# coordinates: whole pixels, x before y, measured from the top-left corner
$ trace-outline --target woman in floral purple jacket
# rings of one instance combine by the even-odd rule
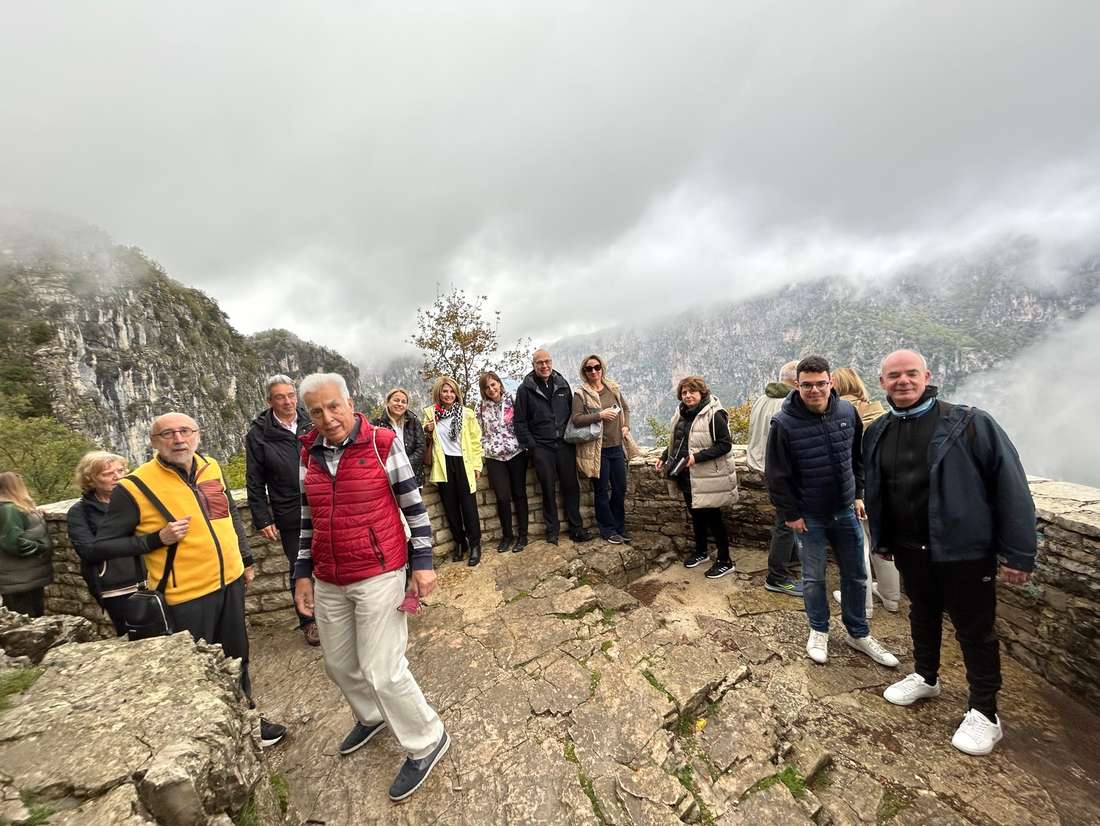
[[[518,442],[513,425],[514,397],[504,389],[500,376],[491,371],[481,374],[479,381],[481,400],[475,413],[482,430],[482,443],[486,470],[496,497],[498,515],[503,536],[498,546],[498,552],[519,552],[528,544],[528,505],[526,487],[527,455]],[[514,501],[518,529],[513,533],[512,522],[512,505]]]

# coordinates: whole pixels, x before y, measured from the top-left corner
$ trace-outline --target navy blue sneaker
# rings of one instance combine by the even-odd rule
[[[344,755],[351,754],[363,746],[379,732],[386,727],[388,723],[384,720],[369,726],[357,721],[352,729],[343,740],[339,747],[339,754]]]
[[[693,552],[683,562],[684,567],[689,569],[697,567],[704,562],[708,561],[709,556],[705,554],[701,554],[697,552]]]
[[[803,586],[801,580],[797,580],[785,579],[779,582],[774,582],[769,579],[765,579],[764,588],[769,591],[786,594],[793,597],[803,598]]]
[[[431,754],[418,760],[407,758],[390,788],[388,793],[391,800],[397,802],[405,799],[415,792],[426,780],[434,767],[447,751],[449,747],[449,737],[444,730],[442,738]]]

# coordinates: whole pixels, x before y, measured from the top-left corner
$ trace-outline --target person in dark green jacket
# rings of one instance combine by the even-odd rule
[[[49,541],[44,521],[19,474],[8,471],[0,473],[0,592],[4,606],[11,610],[37,618],[44,613],[44,588],[53,578]]]

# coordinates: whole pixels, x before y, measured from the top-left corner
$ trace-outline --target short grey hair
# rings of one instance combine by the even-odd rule
[[[918,351],[907,348],[901,348],[901,349],[890,352],[880,361],[879,372],[880,376],[884,375],[884,369],[886,361],[894,354],[900,352],[910,352],[915,354],[920,360],[922,370],[928,371],[928,366],[927,359]]]
[[[293,380],[289,377],[283,374],[275,374],[265,379],[265,397],[269,399],[271,395],[271,391],[274,386],[282,384],[290,385],[291,387],[295,386]]]
[[[797,382],[797,372],[798,360],[793,360],[786,363],[781,367],[778,378],[779,381],[792,384]]]
[[[326,385],[335,385],[346,400],[351,397],[344,377],[336,373],[314,373],[305,377],[301,382],[298,388],[298,395],[304,399],[307,394],[315,391]]]

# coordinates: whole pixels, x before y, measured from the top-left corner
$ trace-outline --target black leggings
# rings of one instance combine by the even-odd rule
[[[515,536],[512,529],[512,505],[514,501],[519,536],[526,540],[528,533],[528,504],[526,488],[527,456],[525,452],[521,452],[514,457],[506,461],[486,459],[485,464],[490,483],[495,494],[497,511],[502,531],[502,540],[512,540]]]
[[[480,544],[481,538],[478,512],[474,493],[469,488],[468,479],[463,458],[458,456],[445,455],[447,481],[437,483],[447,522],[456,546],[467,542],[471,546]]]
[[[692,523],[696,548],[696,552],[702,555],[708,555],[708,533],[714,537],[717,550],[717,561],[730,563],[730,551],[729,538],[720,508],[692,508],[692,499],[690,485],[680,487]]]

